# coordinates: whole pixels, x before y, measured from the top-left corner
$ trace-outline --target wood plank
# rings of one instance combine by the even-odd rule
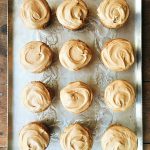
[[[6,85],[7,83],[7,66],[6,68],[7,64],[7,58],[4,56],[0,55],[0,87],[2,85]],[[1,50],[1,45],[0,48]]]
[[[149,32],[146,31],[150,31],[150,17],[149,19],[150,13],[149,8],[150,4],[150,0],[144,0],[142,4],[143,4],[143,81],[150,81],[150,41],[149,43],[150,39]],[[144,136],[144,142],[146,143],[150,143],[150,84],[149,82],[145,82],[143,85],[143,118]],[[150,145],[146,145],[144,149],[148,150],[150,149]]]
[[[7,1],[5,0],[0,0],[0,147],[6,147],[7,145],[7,86],[6,88],[7,80]],[[2,148],[5,149],[7,148]]]
[[[144,133],[144,142],[146,143],[150,143],[150,82],[145,82],[143,85],[143,119]]]
[[[0,147],[0,150],[7,150],[7,147]]]
[[[0,15],[1,13],[0,18],[0,84],[6,84],[7,82],[7,75],[6,77],[7,71],[7,1],[3,0],[1,0],[0,3]]]
[[[150,28],[150,0],[144,0],[142,4],[143,4],[143,47],[142,51],[143,53],[143,80],[146,81],[150,81],[150,66],[149,68],[150,62],[150,38],[149,34]]]
[[[0,92],[0,117],[1,115],[0,124],[0,147],[8,146],[7,145],[7,86],[5,85],[1,85]]]
[[[144,150],[150,150],[150,144],[144,144]]]

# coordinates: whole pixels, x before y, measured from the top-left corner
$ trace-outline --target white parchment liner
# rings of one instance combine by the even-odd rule
[[[132,83],[135,85],[134,75],[135,69],[134,65],[129,71],[120,73],[116,73],[109,70],[103,65],[100,59],[100,52],[103,45],[107,40],[118,37],[125,38],[129,40],[134,44],[134,1],[127,0],[130,6],[131,12],[128,23],[122,28],[118,30],[111,30],[104,27],[100,23],[96,14],[96,10],[101,0],[85,0],[89,8],[89,16],[85,25],[82,30],[76,31],[71,31],[62,27],[57,20],[55,13],[56,7],[60,4],[61,0],[48,0],[49,3],[52,9],[53,15],[51,23],[49,27],[44,30],[31,30],[26,28],[18,15],[22,1],[20,0],[14,0],[14,8],[13,25],[14,29],[13,38],[13,56],[14,60],[13,67],[14,65],[13,80],[13,126],[12,149],[18,149],[18,134],[20,130],[23,126],[29,122],[34,121],[41,121],[48,125],[52,130],[52,135],[50,144],[48,149],[55,150],[60,150],[59,137],[64,128],[65,127],[72,123],[79,122],[91,129],[93,136],[94,142],[93,146],[93,150],[98,150],[100,146],[100,138],[105,129],[112,123],[119,123],[126,126],[135,131],[136,129],[135,106],[129,109],[125,112],[118,113],[114,113],[106,107],[103,101],[103,96],[104,90],[108,84],[112,81],[116,79],[125,79]],[[54,62],[52,64],[44,73],[36,74],[29,73],[24,70],[20,64],[20,57],[19,57],[21,49],[26,43],[33,40],[39,40],[44,42],[49,45],[55,54]],[[88,110],[81,114],[77,115],[71,113],[65,110],[60,101],[59,94],[60,89],[67,85],[69,82],[78,81],[80,80],[88,84],[92,89],[94,93],[94,99],[92,104]],[[71,39],[79,39],[87,43],[92,50],[94,55],[92,60],[90,64],[86,67],[80,71],[74,72],[69,71],[62,67],[59,61],[58,57],[59,51],[64,42]],[[29,82],[34,81],[42,81],[45,83],[55,91],[55,96],[50,107],[45,111],[38,114],[34,114],[28,111],[23,105],[21,101],[21,92],[24,86]]]

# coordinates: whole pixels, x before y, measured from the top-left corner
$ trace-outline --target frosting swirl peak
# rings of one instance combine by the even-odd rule
[[[35,73],[39,73],[45,70],[52,62],[52,58],[53,54],[51,50],[45,43],[38,41],[34,41],[27,43],[23,48],[22,52],[21,53],[21,63],[24,67],[26,69],[31,72]]]
[[[83,42],[79,40],[69,40],[71,41],[67,41],[63,46],[60,51],[59,56],[60,61],[63,66],[68,69],[72,71],[76,71],[82,68],[87,65],[90,61],[92,57],[92,52],[90,48]]]
[[[46,0],[24,0],[21,10],[21,16],[24,22],[28,27],[36,29],[45,28],[45,25],[46,27],[50,19],[50,8]]]
[[[133,65],[134,61],[134,55],[133,48],[130,42],[124,39],[114,39],[110,41],[109,41],[105,44],[103,49],[101,53],[101,58],[105,66],[114,71],[124,71],[128,69]]]
[[[100,20],[106,27],[111,28],[118,28],[122,26],[127,20],[129,15],[129,7],[126,1],[127,0],[103,0],[100,5],[97,11],[98,11],[98,15],[100,19]]]
[[[44,83],[37,81],[33,81],[27,85],[24,89],[22,94],[23,100],[24,105],[31,111],[36,113],[41,112],[45,110],[50,106],[51,102],[51,98],[50,94],[48,90],[44,84]]]
[[[23,127],[19,135],[19,145],[21,150],[30,150],[28,149],[37,150],[45,150],[47,147],[49,143],[50,139],[49,133],[46,131],[46,127],[42,124],[38,123],[33,123],[35,122],[31,123],[30,123]]]
[[[109,127],[102,137],[101,141],[102,149],[105,150],[137,150],[137,137],[132,131],[127,128],[120,125],[113,125]]]
[[[127,81],[121,80],[116,80],[109,85],[107,87],[105,90],[104,96],[105,102],[108,107],[114,111],[124,111],[132,105],[135,101],[135,91],[131,84],[130,85]]]
[[[85,83],[81,82],[73,82],[69,84],[61,90],[60,94],[60,98],[63,105],[68,111],[78,114],[84,111],[91,105],[93,98],[93,94],[91,90]]]
[[[92,144],[92,139],[90,134],[87,128],[83,127],[79,124],[73,124],[75,125],[71,125],[66,128],[65,129],[63,134],[62,132],[60,139],[60,143],[62,147],[63,150],[91,150]]]
[[[84,1],[80,0],[64,0],[59,6],[57,9],[57,13],[56,11],[57,17],[58,19],[61,24],[65,27],[69,29],[74,30],[79,29],[83,24],[86,18],[88,13],[88,9]]]

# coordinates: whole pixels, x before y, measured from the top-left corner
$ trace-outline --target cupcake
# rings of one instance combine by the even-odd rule
[[[125,71],[129,69],[133,64],[135,60],[133,47],[132,47],[131,43],[127,40],[123,39],[114,39],[105,43],[104,47],[103,48],[101,53],[101,57],[102,61],[106,67],[113,71],[119,72],[121,71]]]
[[[22,95],[23,104],[31,111],[35,113],[43,112],[45,110],[51,105],[52,97],[49,90],[44,83],[37,81],[33,81],[27,85],[26,86],[23,90]]]
[[[127,0],[104,0],[100,3],[100,7],[99,5],[97,12],[98,10],[98,15],[102,24],[106,27],[109,28],[114,28],[112,29],[119,28],[125,24],[129,16],[129,7],[126,1]]]
[[[21,130],[19,136],[19,146],[21,150],[26,150],[33,149],[40,150],[44,150],[48,147],[50,139],[50,135],[48,130],[46,126],[44,124],[37,122],[34,122],[30,123],[24,126]]]
[[[65,27],[68,29],[72,30],[76,30],[81,28],[83,26],[86,19],[87,18],[88,10],[87,6],[84,1],[80,0],[65,0],[58,6],[56,14],[59,22]]]
[[[87,45],[87,44],[79,40],[70,40],[66,42],[65,42],[63,46],[60,51],[59,56],[60,61],[63,66],[67,69],[71,71],[76,71],[81,69],[87,65],[90,61],[92,57],[92,51]]]
[[[60,139],[60,143],[63,150],[91,150],[92,148],[92,144],[93,142],[92,137],[88,129],[84,127],[79,124],[75,123],[77,124],[69,125],[69,126],[65,128],[64,132],[61,134]]]
[[[119,125],[113,125],[111,126],[106,130],[101,139],[101,142],[102,150],[137,150],[137,136],[129,129],[123,126]]]
[[[28,71],[34,73],[40,73],[47,69],[51,64],[52,62],[53,53],[51,49],[50,50],[49,46],[42,42],[38,41],[34,41],[27,43],[23,48],[21,52],[20,59],[22,66]]]
[[[60,91],[60,99],[62,103],[66,110],[67,110],[73,113],[78,114],[83,112],[87,110],[90,106],[93,100],[93,95],[92,91],[88,86],[88,85],[82,82],[78,81],[79,82],[72,82],[70,83]]]
[[[106,87],[104,94],[104,100],[107,106],[114,111],[117,112],[125,111],[126,110],[134,104],[135,100],[135,91],[132,85],[126,81],[122,80],[116,80],[114,81]]]
[[[22,7],[21,8],[21,17],[25,25],[30,28],[35,29],[42,29],[46,27],[49,23],[51,15],[51,10],[46,0],[24,0],[23,3]]]

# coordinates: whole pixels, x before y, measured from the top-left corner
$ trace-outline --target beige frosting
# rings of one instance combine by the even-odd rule
[[[44,43],[39,41],[33,41],[28,43],[23,47],[21,54],[21,63],[24,67],[26,69],[31,72],[35,73],[39,73],[43,71],[51,64],[52,60],[52,55],[53,57],[51,49]]]
[[[38,29],[46,27],[50,19],[50,8],[46,0],[24,0],[21,10],[21,17],[25,24],[30,28]]]
[[[98,15],[102,24],[109,28],[118,28],[122,26],[127,20],[129,15],[129,7],[126,1],[127,0],[103,0],[100,4],[100,5],[97,11],[98,11]]]
[[[57,17],[58,19],[61,24],[65,27],[69,29],[74,30],[81,28],[86,18],[88,13],[88,9],[84,1],[80,0],[64,0],[59,6],[57,9],[57,13],[56,11]]]
[[[87,110],[87,109],[91,104],[93,99],[93,95],[92,91],[88,86],[88,85],[82,82],[72,82],[69,84],[60,91],[60,98],[63,105],[68,111],[78,114],[86,110]]]
[[[105,90],[104,96],[105,102],[108,107],[114,111],[124,111],[132,105],[135,101],[135,91],[131,84],[130,84],[127,82],[123,80],[117,80],[113,82],[109,85],[107,87]]]
[[[130,42],[124,39],[114,39],[106,43],[101,53],[101,58],[105,66],[114,71],[123,71],[129,69],[129,67],[133,65],[135,59],[134,57],[134,53],[133,48]]]
[[[67,41],[63,46],[60,51],[59,56],[60,61],[63,66],[68,69],[72,71],[76,71],[86,66],[90,61],[92,57],[92,52],[90,48],[83,42],[78,40],[69,40],[71,41]]]
[[[47,147],[49,143],[50,139],[50,137],[48,133],[45,129],[46,128],[45,126],[38,123],[30,123],[23,127],[19,135],[19,145],[21,150],[45,150]]]
[[[70,127],[65,128],[64,133],[61,134],[60,141],[61,146],[63,150],[91,150],[92,146],[92,139],[90,134],[87,128],[83,127],[79,124],[76,124],[72,125],[68,126]]]
[[[48,90],[42,82],[32,81],[34,82],[29,83],[24,89],[22,95],[23,102],[26,107],[31,111],[36,113],[41,112],[45,110],[49,107],[51,103],[51,99],[52,99]]]
[[[132,131],[125,127],[118,125],[112,125],[114,126],[110,126],[107,130],[102,137],[101,141],[102,149],[103,150],[137,150],[137,137]]]

